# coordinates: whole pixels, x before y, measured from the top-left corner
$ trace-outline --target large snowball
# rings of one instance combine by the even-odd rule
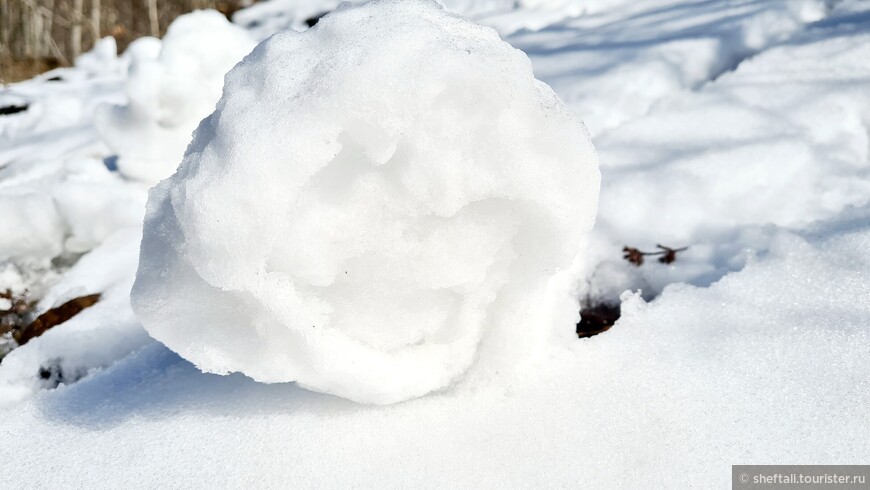
[[[227,75],[224,94],[214,114],[202,122],[178,172],[151,191],[133,303],[136,313],[151,334],[207,372],[241,372],[263,382],[295,381],[307,388],[370,403],[392,403],[448,386],[473,365],[476,373],[488,374],[509,367],[555,331],[570,338],[578,309],[569,289],[583,263],[578,257],[595,215],[599,181],[595,154],[586,130],[546,85],[534,79],[528,57],[504,42],[491,30],[444,12],[436,3],[398,0],[338,9],[306,33],[286,31],[269,38]]]

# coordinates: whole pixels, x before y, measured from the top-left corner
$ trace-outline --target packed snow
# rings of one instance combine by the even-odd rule
[[[264,382],[298,381],[298,385],[368,403],[393,403],[449,386],[474,363],[487,373],[521,362],[521,352],[558,332],[570,334],[577,318],[575,285],[582,272],[585,236],[595,220],[599,182],[596,158],[586,130],[547,86],[534,79],[529,58],[500,39],[496,32],[445,12],[435,3],[386,1],[354,8],[342,7],[302,35],[289,30],[272,36],[229,73],[218,109],[200,125],[178,172],[151,191],[138,275],[132,298],[135,312],[149,333],[205,371],[222,374],[238,371]]]
[[[600,205],[587,250],[561,286],[575,289],[570,311],[555,309],[549,338],[533,342],[545,330],[525,330],[541,282],[571,263],[588,221],[564,232],[571,211],[560,204],[588,202],[592,194],[565,194],[559,163],[566,155],[589,155],[585,137],[554,138],[577,125],[556,108],[528,110],[537,93],[523,57],[464,21],[431,13],[492,50],[472,63],[448,62],[461,48],[444,35],[426,44],[426,33],[446,28],[436,21],[396,39],[386,35],[402,18],[349,22],[393,3],[371,5],[326,16],[309,32],[277,34],[230,75],[225,99],[198,132],[183,164],[183,146],[158,158],[149,176],[123,172],[123,154],[96,128],[95,115],[143,96],[134,83],[136,58],[155,60],[165,41],[142,39],[139,53],[115,53],[109,40],[76,64],[0,90],[0,106],[27,104],[28,110],[0,118],[0,289],[33,290],[40,312],[76,296],[102,292],[102,301],[5,356],[0,367],[1,458],[5,487],[261,487],[606,487],[727,487],[733,464],[865,464],[870,458],[870,83],[870,8],[868,1],[761,0],[557,0],[533,3],[465,2],[451,6],[528,55],[534,72],[589,127],[601,167]],[[490,304],[477,349],[444,346],[475,357],[465,374],[437,383],[387,393],[367,366],[351,381],[337,373],[353,354],[334,343],[304,344],[321,357],[292,360],[320,377],[289,376],[312,389],[377,403],[434,393],[387,406],[362,404],[288,383],[263,384],[241,374],[206,374],[171,348],[213,371],[249,371],[225,353],[197,360],[166,337],[169,347],[149,337],[128,300],[140,259],[145,277],[151,264],[167,264],[164,294],[181,281],[194,281],[174,295],[136,293],[137,311],[158,338],[145,309],[158,313],[164,304],[213,317],[214,326],[169,315],[155,327],[185,333],[238,352],[251,352],[246,365],[266,365],[286,352],[269,329],[281,324],[287,284],[308,292],[345,325],[332,337],[369,346],[378,362],[429,334],[421,320],[406,330],[361,328],[399,324],[412,314],[437,319],[439,285],[493,281],[489,291],[518,298],[523,305]],[[308,18],[334,9],[329,1],[268,0],[234,16],[248,50],[281,28],[305,31]],[[573,339],[569,318],[585,301],[621,301],[622,316],[613,328],[590,339]],[[631,264],[620,258],[623,245],[653,250],[656,244],[688,248],[672,263]],[[527,270],[480,268],[480,256],[500,267],[485,236],[501,236]],[[524,244],[509,225],[528,226],[531,207],[554,228]],[[181,162],[179,173],[153,191],[143,246],[161,253],[139,255],[147,182],[169,176]],[[469,196],[484,189],[503,201],[527,189],[517,204],[477,209]],[[185,122],[188,135],[213,110],[220,91]],[[384,309],[381,298],[408,284],[419,302],[395,301]],[[516,151],[543,152],[552,165],[519,160],[502,172]],[[499,65],[511,72],[480,90],[484,74]],[[384,244],[404,247],[383,260],[366,253]],[[566,239],[562,255],[534,256],[559,240]],[[159,146],[163,136],[142,132],[127,135]],[[313,340],[327,325],[314,322],[300,334]],[[489,322],[491,311],[516,312],[520,317]],[[433,79],[450,90],[435,104]],[[456,162],[461,154],[478,165],[457,165],[447,167],[431,163]],[[499,112],[515,124],[513,133],[496,123]],[[480,290],[469,286],[457,296],[465,301]],[[424,245],[440,224],[436,249]],[[396,379],[411,380],[414,371],[398,370]],[[522,96],[500,104],[509,89]],[[205,279],[225,289],[206,292]],[[481,103],[490,113],[468,115]],[[402,181],[402,168],[420,173]],[[310,178],[318,161],[326,173]],[[339,50],[350,36],[360,43]]]
[[[202,119],[211,113],[222,92],[224,74],[249,52],[256,43],[248,33],[227,21],[225,17],[216,11],[197,11],[178,17],[169,28],[161,43],[152,38],[138,39],[131,48],[129,74],[126,81],[127,104],[102,107],[97,113],[96,125],[104,141],[117,155],[117,167],[123,176],[150,182],[156,182],[172,174],[184,154],[193,131]]]

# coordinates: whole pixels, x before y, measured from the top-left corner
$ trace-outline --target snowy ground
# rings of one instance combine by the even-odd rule
[[[498,30],[506,40],[529,55],[537,74],[587,123],[599,153],[602,183],[598,220],[591,237],[588,296],[623,301],[621,320],[606,334],[567,343],[512,376],[490,384],[468,379],[443,392],[388,407],[369,407],[285,384],[261,385],[241,375],[206,375],[148,336],[131,313],[129,294],[136,268],[146,190],[159,176],[138,172],[147,160],[181,157],[173,144],[143,157],[136,137],[176,139],[211,110],[190,89],[173,81],[193,77],[209,87],[225,59],[206,60],[189,72],[197,38],[178,31],[172,56],[149,40],[117,59],[108,41],[79,64],[0,91],[0,105],[30,104],[27,111],[0,117],[0,288],[29,289],[41,297],[41,311],[81,294],[104,292],[101,302],[7,356],[0,366],[0,459],[6,487],[350,487],[726,487],[732,464],[861,464],[870,461],[870,72],[870,3],[863,1],[597,0],[549,3],[459,2],[449,5]],[[297,25],[318,8],[282,0],[252,8],[239,21],[255,40],[284,25]],[[623,244],[651,250],[658,243],[691,247],[672,264],[631,265],[620,258]],[[139,102],[113,118],[129,130],[119,139],[108,136],[99,104]],[[38,372],[49,365],[74,382],[54,388]]]

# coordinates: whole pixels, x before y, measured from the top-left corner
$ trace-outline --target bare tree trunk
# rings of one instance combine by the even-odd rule
[[[50,40],[50,47],[51,51],[55,58],[59,61],[61,65],[66,66],[70,65],[69,60],[65,56],[63,52],[57,44],[53,37]]]
[[[158,37],[160,36],[159,22],[157,4],[157,0],[147,0],[148,11],[150,26],[150,32],[151,36]]]
[[[7,62],[11,61],[12,56],[9,47],[9,30],[11,26],[11,22],[9,18],[9,8],[7,0],[0,0],[0,87],[6,83],[5,77],[5,73],[8,73],[6,66]]]
[[[34,8],[31,17],[32,33],[33,57],[38,60],[44,56],[43,48],[44,32],[44,18],[42,10]]]
[[[25,76],[29,66],[36,71],[59,61],[61,65],[67,65],[84,51],[89,49],[104,35],[113,35],[122,51],[131,41],[143,35],[161,36],[163,29],[178,16],[193,9],[215,8],[218,4],[229,9],[251,3],[250,0],[0,0],[0,76],[7,78]],[[13,76],[11,68],[13,63],[17,70]]]
[[[55,0],[45,0],[47,12],[46,16],[44,36],[43,37],[44,52],[43,56],[47,57],[52,55],[52,49],[54,45],[53,35],[54,21],[54,12]]]
[[[0,0],[0,59],[11,55],[9,44],[10,38],[9,33],[11,26],[10,12],[9,9],[8,0]]]
[[[94,34],[94,44],[100,39],[102,35],[101,24],[101,4],[100,0],[91,0],[91,6],[90,19],[92,26],[92,30]]]
[[[73,0],[73,12],[70,21],[73,23],[70,31],[70,47],[71,59],[74,60],[81,52],[82,30],[81,30],[83,14],[83,0]]]
[[[21,13],[21,25],[23,32],[21,37],[23,38],[23,52],[24,58],[34,58],[32,36],[33,26],[32,21],[33,17],[33,13],[35,9],[28,5],[29,6],[22,6]]]

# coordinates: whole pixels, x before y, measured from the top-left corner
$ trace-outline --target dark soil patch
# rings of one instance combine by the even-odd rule
[[[0,299],[3,304],[0,307],[0,360],[13,349],[17,347],[15,336],[21,329],[28,325],[33,317],[33,311],[37,301],[28,298],[26,293],[19,295],[14,293],[10,290],[0,291]]]
[[[310,28],[315,26],[319,21],[320,19],[329,13],[330,12],[322,12],[305,20],[306,25]]]
[[[576,328],[577,335],[581,338],[592,337],[608,330],[613,326],[620,317],[621,310],[619,304],[599,303],[581,309],[581,319]]]
[[[7,54],[0,57],[0,84],[7,84],[29,79],[34,77],[40,74],[56,68],[62,65],[61,61],[55,58],[35,59],[11,59]]]
[[[29,106],[25,104],[26,105],[12,105],[4,106],[0,107],[0,116],[10,115],[22,112],[27,110]]]

